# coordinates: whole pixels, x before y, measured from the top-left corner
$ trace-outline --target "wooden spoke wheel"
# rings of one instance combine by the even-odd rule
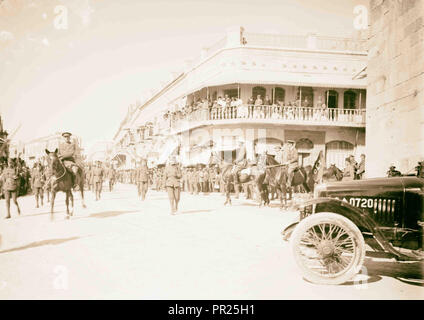
[[[305,279],[311,282],[321,284],[341,284],[351,279],[358,273],[362,266],[365,256],[365,242],[362,234],[358,228],[352,221],[341,215],[334,213],[324,212],[311,215],[304,219],[296,226],[291,237],[291,245],[295,260],[301,271]]]

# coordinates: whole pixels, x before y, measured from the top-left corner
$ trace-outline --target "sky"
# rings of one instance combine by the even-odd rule
[[[20,128],[12,140],[25,142],[57,132],[69,131],[81,137],[86,151],[99,141],[111,140],[117,131],[129,105],[148,96],[150,92],[170,80],[172,72],[181,72],[185,61],[200,56],[201,48],[210,46],[223,37],[230,28],[243,26],[247,32],[259,32],[303,35],[312,32],[324,35],[351,36],[353,32],[354,6],[361,4],[368,6],[368,0],[208,0],[148,0],[0,0],[0,113],[6,130],[11,132],[21,124]],[[63,19],[65,12],[67,17],[67,26]]]

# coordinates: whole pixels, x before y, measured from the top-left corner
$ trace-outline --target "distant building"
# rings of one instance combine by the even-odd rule
[[[366,104],[366,79],[354,76],[366,67],[367,61],[366,40],[349,38],[335,38],[312,34],[301,36],[250,33],[244,31],[242,36],[238,31],[229,33],[222,40],[207,49],[203,49],[199,59],[186,65],[185,71],[161,88],[138,108],[129,111],[114,138],[117,158],[127,167],[138,157],[146,157],[150,163],[164,163],[170,154],[177,152],[183,165],[207,163],[211,153],[209,146],[213,146],[213,150],[228,161],[232,161],[236,156],[237,141],[244,140],[248,159],[254,159],[263,152],[274,153],[274,147],[289,139],[294,140],[299,151],[299,165],[312,165],[321,150],[325,153],[327,165],[334,163],[340,168],[344,167],[344,159],[352,153],[358,158],[365,148]],[[219,97],[240,99],[237,105],[225,106],[202,105],[202,100],[216,101]]]

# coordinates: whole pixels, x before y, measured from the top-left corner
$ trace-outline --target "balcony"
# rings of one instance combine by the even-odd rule
[[[214,108],[207,110],[198,109],[186,115],[181,114],[179,117],[173,116],[166,121],[169,127],[168,132],[173,134],[206,125],[239,124],[251,124],[255,123],[281,125],[303,125],[326,126],[353,127],[365,127],[365,117],[366,113],[365,109],[358,109],[316,108],[285,106],[273,106],[263,105],[259,106],[251,105],[242,105],[237,107]]]

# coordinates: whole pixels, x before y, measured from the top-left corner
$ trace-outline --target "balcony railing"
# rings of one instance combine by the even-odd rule
[[[241,122],[265,122],[287,124],[321,125],[342,126],[350,126],[361,127],[365,126],[365,109],[359,109],[317,108],[265,105],[258,106],[252,105],[243,105],[235,107],[212,108],[208,110],[200,109],[194,111],[186,115],[180,115],[179,117],[171,116],[171,119],[167,119],[170,131],[178,131],[185,128],[184,126],[194,127],[203,123],[209,123],[214,124],[234,121]]]

